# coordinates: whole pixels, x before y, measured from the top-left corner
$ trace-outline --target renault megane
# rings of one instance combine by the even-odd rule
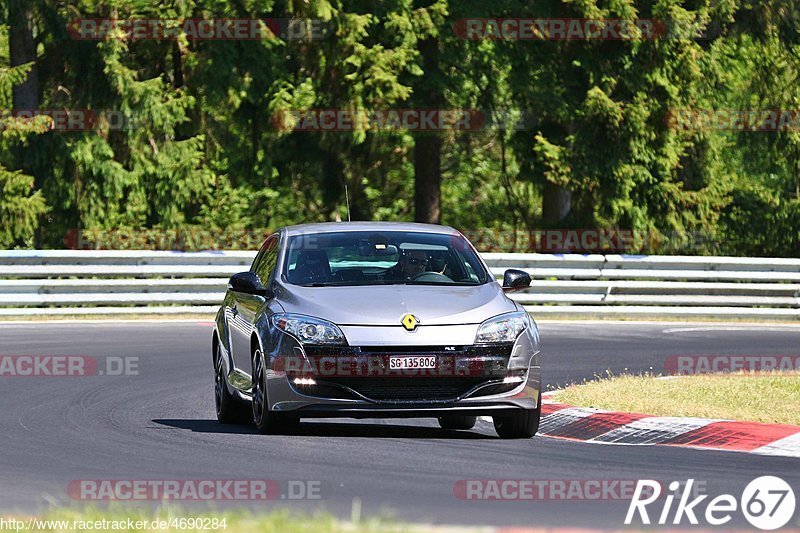
[[[537,326],[528,313],[505,293],[529,287],[532,278],[524,271],[506,270],[502,286],[463,234],[449,227],[408,223],[355,222],[299,225],[284,228],[267,238],[248,271],[231,276],[226,296],[217,316],[212,340],[217,416],[221,423],[253,422],[261,433],[289,432],[303,417],[435,417],[443,429],[460,430],[472,429],[478,416],[491,416],[498,435],[504,438],[531,438],[538,430],[541,408],[540,344]]]

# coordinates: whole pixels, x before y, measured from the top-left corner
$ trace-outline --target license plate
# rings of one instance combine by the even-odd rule
[[[393,356],[389,358],[389,369],[435,369],[437,366],[437,358],[434,356],[413,356],[393,357]]]

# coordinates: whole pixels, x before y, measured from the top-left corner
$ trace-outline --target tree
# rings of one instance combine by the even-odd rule
[[[799,255],[800,145],[796,128],[760,134],[677,127],[667,118],[684,109],[798,109],[800,10],[790,0],[699,2],[624,0],[612,3],[415,0],[377,2],[333,0],[188,0],[160,3],[131,0],[9,0],[0,9],[0,63],[5,79],[4,108],[58,110],[93,118],[86,127],[70,129],[44,118],[31,121],[10,120],[0,138],[6,246],[62,246],[65,232],[74,229],[114,231],[265,231],[289,223],[346,219],[344,189],[349,189],[353,219],[441,221],[467,231],[486,250],[525,250],[532,245],[525,233],[541,227],[627,229],[652,239],[639,244],[638,251]],[[67,28],[73,19],[270,19],[293,31],[255,40],[137,39],[118,33],[96,40],[78,39]],[[505,18],[661,21],[670,34],[636,39],[537,40],[467,39],[455,28],[465,19]],[[294,115],[328,110],[365,116],[403,109],[475,111],[487,121],[472,130],[419,131],[381,127],[309,131],[294,129]],[[210,238],[191,246],[220,246]],[[687,247],[698,234],[704,241]]]
[[[511,65],[510,86],[515,102],[538,117],[536,131],[522,131],[513,137],[513,146],[522,159],[520,179],[530,179],[539,186],[543,196],[543,223],[550,227],[601,227],[631,229],[642,234],[683,235],[715,227],[721,206],[726,202],[726,176],[713,173],[717,152],[703,148],[704,140],[693,133],[672,130],[665,119],[671,110],[694,106],[702,97],[702,44],[688,38],[638,38],[625,40],[554,40],[502,43],[501,56]],[[663,20],[668,27],[683,19],[708,23],[711,9],[702,6],[690,12],[673,0],[661,0],[652,4],[630,0],[607,7],[590,4],[546,3],[527,13],[530,17],[628,21],[633,28],[636,18]],[[517,7],[513,1],[503,4],[509,17]],[[701,172],[686,173],[693,168]]]
[[[9,41],[11,67],[27,65],[25,79],[13,85],[13,105],[16,110],[33,110],[38,109],[39,97],[38,72],[36,50],[36,44],[33,34],[33,10],[34,2],[30,0],[9,0],[9,16],[10,34]]]
[[[4,165],[4,161],[0,157],[0,247],[31,246],[39,217],[47,211],[44,197],[41,191],[34,191],[34,178],[18,170],[10,170]],[[0,154],[5,153],[5,149],[9,142],[24,140],[30,135],[46,131],[49,127],[49,120],[45,117],[33,119],[17,119],[14,114],[6,112],[0,119]],[[11,99],[11,94],[14,87],[24,83],[32,65],[26,64],[10,68],[0,68],[0,107],[7,109]]]
[[[446,106],[445,93],[445,78],[440,61],[440,31],[447,28],[446,3],[427,0],[415,1],[416,18],[419,22],[416,29],[417,39],[417,47],[422,75],[417,76],[413,84],[413,101],[416,108],[437,112],[443,112]],[[440,130],[414,132],[414,188],[415,222],[441,223],[441,184],[443,135]]]

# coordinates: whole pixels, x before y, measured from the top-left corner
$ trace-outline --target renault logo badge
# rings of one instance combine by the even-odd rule
[[[414,331],[417,327],[420,322],[418,318],[412,314],[407,314],[402,318],[401,322],[404,328],[408,331]]]

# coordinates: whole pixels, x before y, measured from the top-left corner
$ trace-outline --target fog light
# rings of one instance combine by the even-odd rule
[[[295,378],[294,380],[294,384],[300,386],[312,386],[316,385],[316,381],[314,379],[310,378]]]
[[[504,384],[515,383],[520,383],[524,381],[524,376],[512,376],[504,378],[503,382]]]

